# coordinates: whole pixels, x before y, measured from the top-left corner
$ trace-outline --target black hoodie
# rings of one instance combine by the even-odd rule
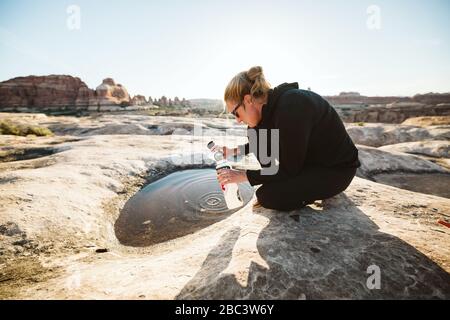
[[[319,95],[311,91],[299,89],[298,82],[284,83],[269,91],[267,103],[262,108],[262,119],[254,129],[259,133],[261,129],[267,129],[267,143],[268,157],[270,153],[270,129],[279,129],[279,154],[277,174],[265,175],[259,170],[247,170],[247,176],[251,186],[290,178],[299,175],[304,168],[310,166],[334,167],[338,168],[351,167],[355,168],[360,166],[358,159],[358,151],[346,131],[340,118],[332,106]],[[263,164],[258,151],[256,155],[262,167],[268,167],[275,164]],[[245,154],[249,154],[249,143],[245,147]],[[258,133],[258,146],[260,136]]]

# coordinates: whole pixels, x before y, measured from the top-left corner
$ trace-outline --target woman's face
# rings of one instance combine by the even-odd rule
[[[243,101],[241,102],[230,101],[226,101],[226,107],[228,112],[234,115],[238,123],[243,123],[247,124],[251,128],[257,126],[261,119],[261,111],[256,106],[253,100],[250,95],[246,95]]]

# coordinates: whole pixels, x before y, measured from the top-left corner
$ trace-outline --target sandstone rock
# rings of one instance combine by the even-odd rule
[[[112,112],[119,111],[123,110],[123,107],[115,105],[101,105],[98,107],[98,111],[101,112]],[[108,102],[103,102],[106,103]]]
[[[127,106],[131,103],[129,94],[125,88],[120,84],[115,84],[114,80],[110,78],[103,79],[103,83],[96,88],[96,93],[99,106],[118,105]]]
[[[129,134],[134,135],[138,134],[142,135],[146,135],[150,134],[150,130],[139,124],[111,124],[113,125],[108,125],[100,128],[91,130],[88,135],[101,135],[122,134]]]
[[[401,101],[399,102],[394,102],[386,105],[386,108],[423,108],[427,107],[427,105],[423,103],[417,102]]]
[[[0,83],[0,111],[36,112],[43,111],[55,112],[65,110],[111,111],[120,110],[119,108],[99,108],[105,106],[127,106],[131,104],[131,100],[126,89],[121,85],[115,83],[113,79],[109,78],[104,79],[102,83],[95,91],[87,87],[85,83],[78,78],[66,75],[51,75],[47,76],[36,76],[20,77],[8,80]],[[142,103],[145,99],[141,100],[141,96],[137,96],[137,102]]]
[[[423,116],[450,116],[450,93],[438,94],[430,93],[423,95],[416,95],[413,97],[369,97],[351,94],[349,95],[329,96],[325,97],[329,102],[335,106],[342,119],[346,122],[368,122],[391,123],[400,123],[409,118]]]
[[[106,78],[102,81],[102,85],[103,84],[110,86],[114,86],[112,87],[116,86],[116,85],[115,81],[111,78]]]
[[[412,126],[385,124],[377,124],[367,123],[362,126],[355,124],[348,124],[346,128],[353,141],[358,144],[376,147],[391,144],[406,142],[430,140],[450,140],[450,126],[433,126],[425,128]]]
[[[415,101],[424,103],[429,104],[431,104],[450,103],[450,92],[444,93],[434,93],[430,92],[432,93],[422,94],[417,94],[412,97],[412,100]]]
[[[186,156],[205,153],[205,144],[191,145],[189,136],[131,135],[93,135],[80,138],[68,136],[29,140],[23,137],[0,136],[0,145],[36,147],[63,144],[63,151],[38,159],[0,164],[0,226],[11,226],[27,235],[26,240],[36,248],[47,247],[42,253],[22,248],[20,252],[7,251],[3,269],[8,271],[13,280],[0,281],[0,298],[23,299],[136,299],[144,295],[149,299],[190,299],[205,298],[228,299],[313,299],[335,298],[372,299],[394,298],[411,299],[450,298],[450,231],[435,221],[450,216],[450,199],[408,191],[357,178],[343,194],[292,212],[280,212],[248,205],[231,216],[194,233],[146,248],[125,247],[118,242],[114,232],[114,224],[125,201],[140,189],[146,178],[189,167],[189,164],[177,164],[173,155]],[[358,146],[365,172],[370,174],[382,170],[410,170],[414,172],[434,172],[442,170],[415,156]],[[45,117],[48,125],[69,126],[71,130],[105,130],[107,125],[118,125],[116,131],[129,126],[135,132],[137,123],[146,123],[143,116],[128,117],[103,117],[70,120],[66,117]],[[162,125],[192,125],[189,119],[157,117],[153,128],[143,127],[155,132]],[[368,278],[374,267],[381,271],[380,289],[369,289]],[[227,126],[223,120],[209,119],[204,125]],[[11,239],[2,234],[0,247],[10,247]],[[96,248],[108,248],[108,253],[96,254]],[[224,136],[207,137],[222,143]],[[78,140],[63,142],[62,138]],[[32,276],[35,282],[25,281]],[[204,160],[201,165],[212,164]]]
[[[450,158],[450,141],[441,141],[425,141],[409,142],[389,145],[383,146],[378,149],[388,151],[393,151],[413,154],[422,155],[439,158]]]
[[[401,100],[403,99],[395,96],[381,97],[370,97],[361,95],[357,93],[351,94],[347,94],[343,93],[345,94],[340,94],[336,96],[325,96],[326,100],[330,102],[331,104],[336,105],[362,105],[379,104],[383,104],[383,105]]]
[[[342,105],[361,105],[359,104],[368,105],[384,105],[401,102],[414,102],[426,104],[430,104],[434,105],[442,103],[450,103],[450,93],[438,93],[418,94],[411,97],[387,96],[363,96],[358,93],[354,92],[350,92],[346,93],[345,92],[335,96],[325,96],[326,99],[333,104]]]
[[[78,109],[86,109],[87,106],[88,108],[92,105],[96,105],[96,99],[95,92],[87,87],[82,87],[79,89],[77,97],[75,101],[75,107]]]
[[[423,116],[450,116],[450,105],[446,104],[430,105],[425,105],[421,103],[411,102],[396,102],[386,106],[371,106],[364,108],[353,108],[348,110],[337,108],[337,110],[344,122],[368,122],[391,123],[401,123],[409,118]]]
[[[450,116],[434,117],[429,116],[431,117],[418,117],[410,118],[401,123],[404,125],[421,126],[425,126],[446,125],[450,125]]]
[[[424,159],[418,156],[394,151],[390,152],[376,148],[358,145],[359,156],[361,164],[359,171],[362,177],[371,177],[376,174],[385,173],[401,172],[428,173],[450,173],[448,170],[430,161]]]
[[[38,76],[20,77],[5,81],[0,83],[0,110],[15,110],[18,108],[24,108],[38,110],[56,110],[75,106],[80,107],[87,107],[89,100],[94,94],[79,78],[65,75],[51,75],[49,76]]]
[[[89,105],[87,110],[93,112],[99,112],[100,110],[100,106],[97,104],[93,104],[95,105]]]
[[[432,173],[422,174],[424,173],[410,173],[400,172],[398,173],[383,173],[375,175],[372,177],[375,182],[381,183],[402,189],[411,191],[439,196],[439,197],[450,198],[450,188],[448,187],[450,184],[450,174]]]
[[[132,98],[131,103],[131,105],[138,105],[136,106],[143,105],[147,105],[148,103],[145,97],[141,95],[136,95]]]

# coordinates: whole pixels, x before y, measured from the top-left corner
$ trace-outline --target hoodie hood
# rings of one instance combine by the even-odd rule
[[[288,83],[285,82],[272,89],[269,90],[268,95],[268,100],[266,104],[262,108],[262,118],[260,122],[257,127],[266,127],[270,121],[273,113],[277,106],[278,101],[281,96],[287,91],[294,89],[299,89],[298,82]]]

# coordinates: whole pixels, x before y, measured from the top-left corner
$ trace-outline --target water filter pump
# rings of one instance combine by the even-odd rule
[[[237,183],[228,183],[221,186],[222,190],[224,194],[225,201],[228,209],[234,209],[243,205],[242,199],[240,195],[239,188]],[[207,146],[214,154],[214,158],[216,162],[216,171],[223,169],[232,169],[231,165],[224,156],[223,152],[217,148],[214,142],[210,141]]]

